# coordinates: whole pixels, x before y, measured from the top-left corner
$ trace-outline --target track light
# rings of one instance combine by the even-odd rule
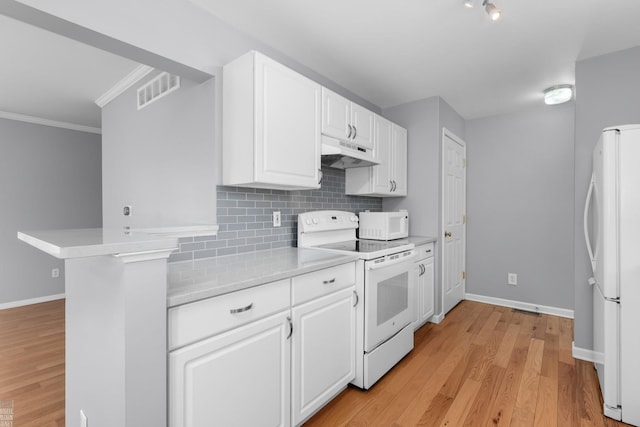
[[[484,6],[487,13],[492,21],[497,21],[501,16],[501,11],[492,3],[487,0],[483,0],[482,6],[483,5]]]
[[[544,100],[545,104],[550,105],[555,105],[564,103],[570,101],[573,97],[573,86],[567,84],[565,85],[557,85],[544,90]]]

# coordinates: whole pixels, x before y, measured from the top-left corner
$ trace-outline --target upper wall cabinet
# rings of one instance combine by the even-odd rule
[[[305,77],[253,50],[227,65],[223,68],[223,185],[229,185],[276,189],[307,189],[320,187],[321,114],[321,86]]]
[[[373,149],[374,139],[373,133],[374,113],[323,87],[322,90],[322,133],[327,136],[346,141],[353,142],[363,147]]]
[[[345,186],[346,194],[355,195],[378,196],[406,196],[407,192],[407,130],[381,117],[376,115],[374,121],[374,137],[376,145],[376,154],[380,164],[375,166],[347,169]]]

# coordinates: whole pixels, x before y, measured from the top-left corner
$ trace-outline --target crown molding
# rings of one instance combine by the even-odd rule
[[[135,84],[147,75],[154,70],[154,68],[146,65],[140,65],[134,69],[134,70],[119,81],[111,88],[94,101],[101,108],[102,108],[125,91],[133,85]]]
[[[1,111],[0,112],[0,118],[48,126],[72,130],[97,134],[102,134],[101,128],[92,127],[81,125],[65,122],[51,120],[47,119],[24,115]]]

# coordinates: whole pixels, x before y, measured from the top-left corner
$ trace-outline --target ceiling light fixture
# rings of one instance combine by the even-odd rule
[[[545,104],[550,105],[555,105],[564,103],[570,101],[573,97],[573,86],[568,84],[563,85],[558,85],[548,88],[544,92],[544,100]]]
[[[487,13],[492,21],[496,21],[500,19],[501,15],[501,11],[492,3],[487,0],[483,0],[482,6],[483,5],[484,6]]]
[[[464,0],[464,6],[468,8],[473,8],[474,6],[474,0]]]

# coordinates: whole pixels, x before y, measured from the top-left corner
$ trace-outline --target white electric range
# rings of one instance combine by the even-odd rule
[[[413,348],[413,330],[411,325],[414,315],[416,285],[413,270],[415,253],[413,244],[404,239],[389,241],[359,240],[355,237],[358,226],[358,218],[353,212],[337,211],[315,211],[298,214],[298,247],[309,247],[339,253],[358,254],[356,277],[356,290],[362,303],[356,307],[356,377],[352,384],[367,390],[377,381]]]

